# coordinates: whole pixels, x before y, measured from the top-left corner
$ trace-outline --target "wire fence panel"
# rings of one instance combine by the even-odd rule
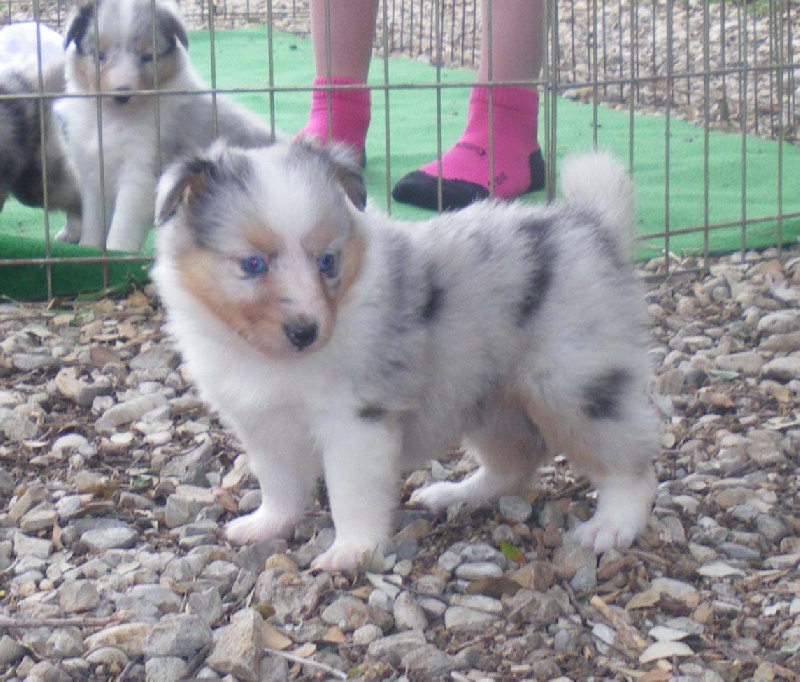
[[[619,146],[635,173],[652,161],[659,165],[661,206],[659,219],[650,221],[641,237],[670,264],[670,253],[685,235],[701,235],[697,255],[708,257],[717,231],[739,231],[735,249],[746,255],[750,234],[768,223],[777,246],[785,241],[785,227],[800,222],[800,199],[794,161],[800,141],[800,0],[718,0],[548,0],[544,68],[534,83],[542,94],[539,131],[547,175],[547,198],[554,198],[556,173],[569,132],[562,116],[575,103],[589,108],[585,143],[603,146],[608,142],[608,111],[628,122],[617,133]],[[383,144],[386,209],[395,210],[389,193],[403,139],[392,139],[392,96],[401,91],[435,92],[436,149],[447,148],[442,136],[442,120],[450,115],[441,99],[449,88],[469,89],[469,79],[451,79],[449,69],[475,69],[480,61],[482,16],[480,0],[380,0],[375,43],[376,61],[370,83],[374,103],[383,107]],[[281,55],[275,55],[274,35],[287,33],[302,39],[310,35],[309,0],[182,0],[181,9],[189,29],[208,32],[208,93],[262,97],[265,116],[274,128],[281,94],[294,91],[310,92],[311,88],[281,84]],[[110,284],[109,270],[121,265],[148,265],[151,255],[63,252],[53,246],[63,217],[42,211],[40,232],[45,245],[41,252],[0,252],[0,273],[31,266],[42,268],[47,278],[47,297],[54,295],[50,277],[55,267],[96,265],[102,269],[102,286]],[[230,87],[217,82],[217,61],[227,58],[218,41],[230,31],[249,27],[267,28],[256,50],[265,55],[263,76],[256,82]],[[45,88],[44,43],[33,43],[32,91],[19,92],[3,87],[3,71],[10,63],[0,63],[0,126],[9,126],[9,110],[23,101],[40,103],[37,122],[42,139],[61,134],[47,122],[49,108],[62,94]],[[34,21],[63,34],[75,3],[64,0],[1,0],[0,30]],[[677,220],[675,181],[683,171],[685,123],[691,124],[697,148],[695,210]],[[720,211],[716,190],[720,159],[715,134],[724,133],[737,139],[735,156],[725,156],[735,187],[735,211]],[[423,85],[393,80],[391,63],[396,57],[425,62],[432,67],[430,81]],[[751,161],[764,153],[753,141],[770,142],[769,184],[758,186]],[[49,187],[48,155],[41,151],[43,203],[53,209],[55,187]],[[656,145],[641,133],[641,116],[659,120],[661,141]],[[0,238],[15,234],[8,207],[0,216]],[[13,145],[13,139],[0,127],[0,145]],[[153,125],[160,127],[157,105]],[[2,147],[0,154],[21,153]]]

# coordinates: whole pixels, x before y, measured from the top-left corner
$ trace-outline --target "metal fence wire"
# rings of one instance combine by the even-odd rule
[[[800,145],[800,30],[800,0],[546,0],[546,47],[542,72],[536,82],[542,97],[539,130],[547,171],[547,197],[552,199],[562,131],[558,124],[558,108],[565,99],[585,103],[592,107],[592,139],[597,143],[602,110],[611,109],[629,113],[627,152],[630,165],[642,141],[635,136],[634,115],[645,114],[664,117],[667,138],[674,120],[694,123],[704,140],[703,217],[697,224],[680,226],[679,233],[700,233],[704,246],[699,263],[708,255],[709,236],[714,230],[734,227],[740,230],[739,251],[746,256],[748,230],[767,221],[775,222],[778,247],[784,222],[800,218],[795,203],[787,209],[786,194],[797,196],[798,177],[787,177],[784,166],[785,150]],[[376,88],[374,101],[386,96],[388,118],[392,113],[388,95],[395,87],[412,88],[416,86],[390,82],[388,60],[401,55],[428,62],[436,73],[427,89],[448,87],[438,75],[446,67],[475,68],[481,48],[481,0],[380,0],[374,52],[384,63],[385,84]],[[216,83],[215,32],[256,25],[269,26],[262,50],[271,51],[273,31],[289,32],[305,38],[310,34],[308,0],[181,0],[180,7],[190,29],[210,32],[211,64],[210,92]],[[709,163],[713,154],[708,137],[717,130],[740,136],[740,219],[714,223],[709,208]],[[766,215],[751,215],[747,209],[747,139],[755,136],[775,143],[775,210]],[[43,255],[30,258],[0,253],[0,269],[36,265],[48,272],[55,266],[80,266],[87,263],[148,262],[151,256],[88,255],[52,256],[52,238],[64,219],[59,214],[42,212],[42,233],[47,246]],[[0,27],[34,20],[61,33],[76,3],[63,0],[0,0]],[[662,150],[664,167],[664,217],[643,238],[660,240],[666,270],[675,266],[670,262],[671,241],[677,232],[670,223],[670,140]],[[269,74],[247,91],[262,93],[274,107],[276,95],[288,89],[275,84],[273,54],[269,54]],[[386,134],[386,179],[389,187],[391,151],[403,145]],[[39,93],[25,96],[48,102],[58,95],[44,90],[39,71]],[[0,91],[0,105],[22,97]],[[0,235],[5,230],[0,212]],[[0,145],[10,143],[0,135]]]

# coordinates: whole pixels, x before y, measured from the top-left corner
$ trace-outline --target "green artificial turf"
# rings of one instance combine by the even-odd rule
[[[638,235],[659,235],[669,230],[668,249],[679,254],[733,251],[744,247],[755,248],[795,241],[800,234],[800,218],[787,218],[779,223],[774,216],[800,212],[800,148],[716,131],[708,135],[708,191],[706,208],[704,169],[705,136],[702,129],[675,119],[668,122],[662,117],[629,114],[558,99],[556,105],[557,157],[590,150],[594,142],[593,126],[596,115],[598,146],[628,160],[631,135],[633,142],[633,170],[638,192]],[[443,88],[437,91],[437,69],[408,59],[391,59],[385,75],[383,60],[376,61],[371,70],[373,113],[367,144],[366,178],[371,202],[398,217],[414,220],[429,217],[430,212],[387,201],[387,192],[400,177],[433,159],[437,152],[437,100],[441,101],[441,148],[445,150],[457,139],[463,128],[473,71],[449,69],[438,71]],[[313,75],[313,62],[309,40],[273,33],[274,95],[241,91],[270,87],[269,41],[266,28],[214,32],[215,78],[211,78],[211,41],[207,31],[190,34],[190,54],[204,80],[222,90],[235,90],[230,96],[270,120],[273,115],[278,129],[291,136],[305,124],[311,92],[291,88],[309,88]],[[109,264],[107,280],[100,265],[65,263],[51,267],[53,295],[72,295],[100,290],[105,282],[116,288],[147,280],[147,266],[140,263]],[[8,201],[0,217],[0,258],[44,257],[47,251],[43,212]],[[45,266],[0,266],[0,294],[17,300],[47,297],[47,278]],[[665,237],[654,236],[639,243],[638,258],[651,258],[664,252]],[[61,258],[92,255],[98,252],[50,242],[50,255]],[[734,224],[708,233],[681,233],[707,223],[712,224]],[[50,234],[54,234],[63,225],[63,216],[50,214]],[[764,219],[743,231],[739,224],[744,219]],[[526,197],[526,201],[544,201],[544,191]],[[778,182],[779,154],[783,164],[782,183]],[[144,252],[152,254],[152,234]],[[426,89],[409,89],[407,85],[428,85]],[[387,124],[390,131],[387,162]],[[783,189],[779,205],[779,183]]]

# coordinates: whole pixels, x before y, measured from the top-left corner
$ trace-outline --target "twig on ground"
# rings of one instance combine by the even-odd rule
[[[301,665],[318,669],[330,674],[339,679],[348,680],[348,675],[340,670],[319,662],[313,660],[300,657],[287,652],[265,647],[264,651],[270,654],[285,658],[287,660],[297,663]]]
[[[55,618],[34,618],[4,617],[0,616],[0,629],[8,628],[6,629],[49,627],[102,627],[127,620],[130,615],[125,612],[121,612],[108,617],[101,618],[85,617]]]

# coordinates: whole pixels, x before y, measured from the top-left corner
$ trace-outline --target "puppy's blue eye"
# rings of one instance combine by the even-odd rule
[[[140,60],[142,64],[147,64],[153,62],[154,58],[153,54],[147,53],[141,55]]]
[[[254,255],[243,258],[240,262],[240,266],[244,274],[250,277],[254,277],[263,274],[267,271],[268,267],[266,260],[263,257]]]
[[[331,277],[335,276],[337,268],[337,261],[335,255],[331,253],[327,253],[322,255],[317,259],[318,267],[321,273],[327,277]]]
[[[97,59],[101,62],[105,61],[106,57],[106,53],[103,51],[99,51],[97,54]]]

